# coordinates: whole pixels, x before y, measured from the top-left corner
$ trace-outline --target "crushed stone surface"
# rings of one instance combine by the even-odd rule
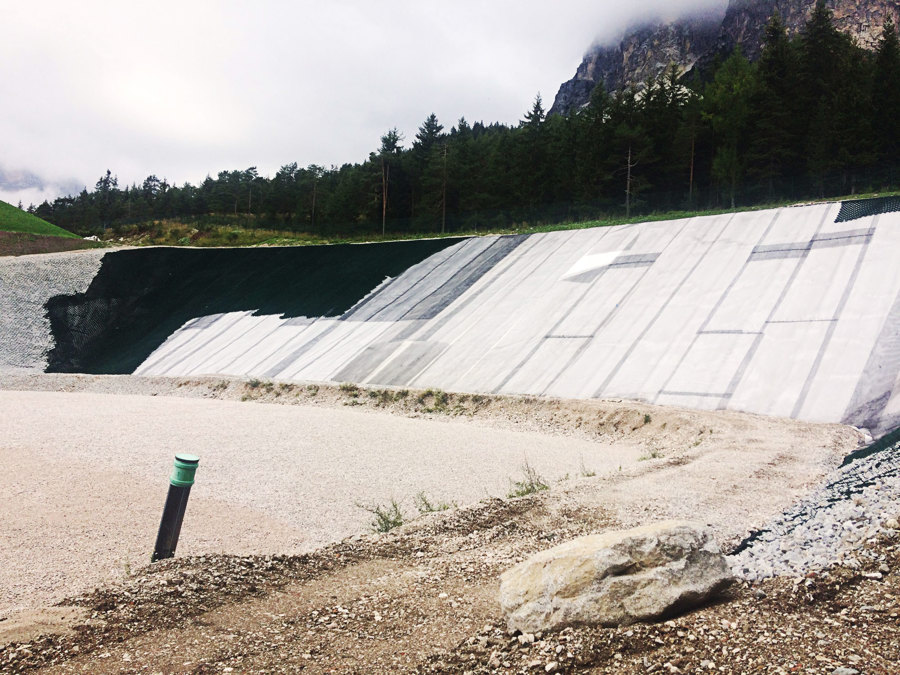
[[[750,581],[779,575],[795,575],[841,563],[853,568],[860,567],[859,556],[865,554],[864,544],[886,533],[900,528],[900,443],[856,460],[830,473],[822,485],[764,526],[758,536],[743,550],[730,558],[735,573]]]
[[[626,402],[574,402],[507,397],[485,399],[409,392],[386,405],[384,392],[337,387],[212,380],[162,381],[121,376],[8,376],[0,379],[0,462],[15,469],[2,475],[0,495],[0,611],[26,610],[117,579],[146,564],[152,551],[174,453],[190,451],[202,457],[178,548],[178,555],[301,553],[368,530],[373,517],[365,510],[396,500],[407,519],[417,514],[417,496],[423,493],[432,504],[463,505],[508,494],[528,463],[546,483],[552,496],[576,510],[602,509],[625,527],[665,518],[695,519],[712,525],[721,542],[735,542],[804,494],[859,441],[857,432],[845,426],[812,424],[731,413],[715,413],[659,408]]]
[[[96,274],[106,250],[86,250],[75,252],[0,258],[0,373],[23,372],[41,373],[47,365],[47,351],[53,347],[49,321],[43,304],[56,295],[84,292]]]

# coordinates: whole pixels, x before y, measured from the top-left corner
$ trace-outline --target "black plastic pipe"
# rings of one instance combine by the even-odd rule
[[[195,473],[199,463],[199,457],[189,454],[176,454],[173,471],[170,477],[170,485],[151,562],[173,557],[175,552],[181,529],[191,488],[194,482]]]

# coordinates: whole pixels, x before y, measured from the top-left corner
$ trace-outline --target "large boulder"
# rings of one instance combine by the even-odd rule
[[[539,553],[501,575],[500,604],[510,629],[531,632],[547,630],[574,624],[596,624],[614,626],[655,619],[680,611],[706,600],[727,586],[732,578],[729,566],[705,527],[687,522],[668,521],[624,531],[616,531],[580,538]]]

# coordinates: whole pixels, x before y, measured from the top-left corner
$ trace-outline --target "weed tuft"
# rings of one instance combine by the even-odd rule
[[[424,491],[420,491],[415,497],[415,505],[420,514],[422,514],[445,511],[451,508],[451,505],[445,502],[433,502],[429,499]]]
[[[579,472],[582,477],[592,477],[596,476],[596,471],[588,469],[585,465],[583,455],[582,455],[580,463]]]
[[[339,386],[339,390],[353,398],[357,398],[360,394],[360,389],[356,384],[350,383],[343,383]]]
[[[511,498],[523,497],[541,491],[549,489],[549,486],[546,481],[529,462],[525,459],[522,468],[523,479],[514,482],[511,480],[511,489],[507,496]]]
[[[370,528],[373,532],[384,533],[402,525],[404,521],[403,513],[399,504],[393,497],[388,504],[375,504],[371,505],[357,504],[358,507],[366,511],[372,515],[373,519],[370,523]]]

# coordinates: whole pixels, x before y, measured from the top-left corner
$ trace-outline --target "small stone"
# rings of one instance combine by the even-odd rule
[[[859,671],[852,668],[844,667],[837,667],[834,671],[832,671],[831,675],[859,675]]]
[[[554,672],[558,669],[558,664],[555,662],[550,662],[546,664],[544,668],[545,672],[550,673]]]
[[[896,530],[900,529],[900,521],[895,518],[891,518],[884,522],[884,527],[888,529]]]

